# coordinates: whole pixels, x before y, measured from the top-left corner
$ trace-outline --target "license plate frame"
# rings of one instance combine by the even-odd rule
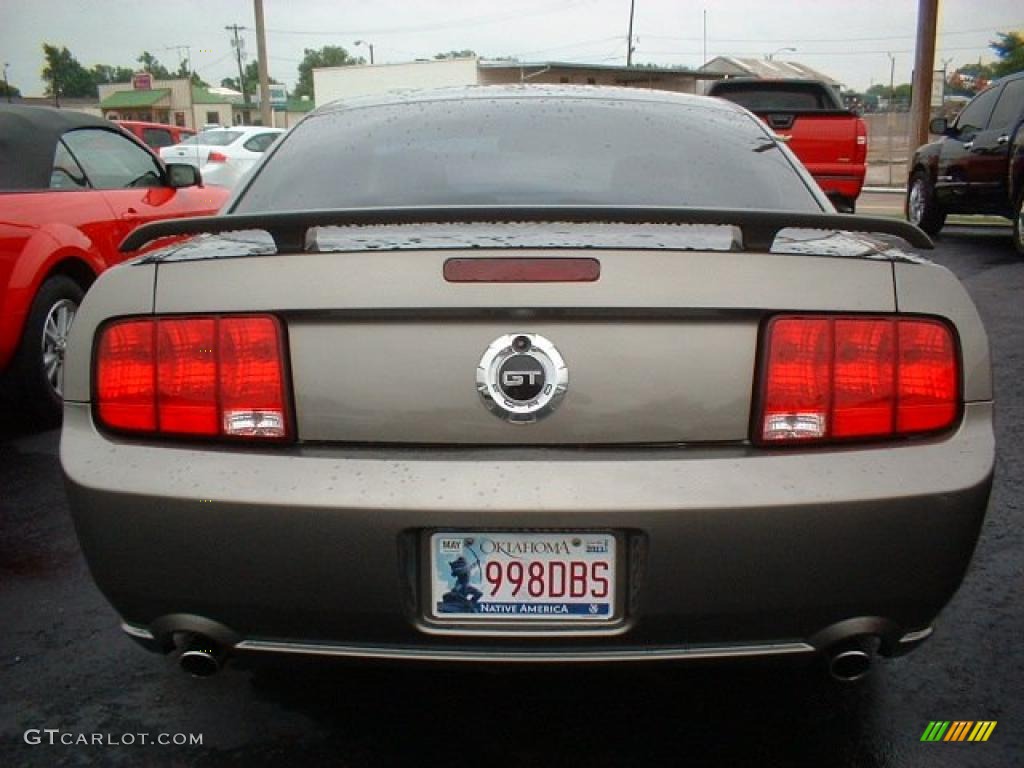
[[[441,626],[472,624],[494,624],[525,629],[557,626],[563,628],[611,628],[621,624],[623,599],[625,592],[625,537],[619,532],[605,529],[567,530],[517,529],[435,530],[423,531],[421,551],[423,580],[422,614],[426,621]],[[451,565],[461,555],[469,572],[467,584],[481,593],[473,610],[464,602],[472,598],[472,591],[456,594],[463,601],[453,605],[446,593],[454,592],[458,580]],[[532,595],[530,579],[530,563],[541,563],[544,569],[539,581],[553,588]],[[495,584],[484,577],[491,562],[500,564],[505,583],[496,595],[491,593]],[[517,575],[515,561],[520,562],[524,570],[522,586],[515,595],[511,594]],[[572,564],[585,564],[584,594],[573,594],[572,588],[580,585],[580,566]],[[601,595],[601,579],[606,580],[606,593]],[[560,583],[561,573],[570,581]],[[491,577],[498,573],[492,565]]]

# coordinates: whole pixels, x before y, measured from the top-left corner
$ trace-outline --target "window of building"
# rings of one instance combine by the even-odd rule
[[[184,112],[174,112],[174,125],[178,127],[183,127],[186,125]]]
[[[206,124],[219,124],[220,120],[219,112],[214,111],[206,111]]]

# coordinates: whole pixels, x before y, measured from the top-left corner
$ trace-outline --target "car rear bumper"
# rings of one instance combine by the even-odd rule
[[[856,200],[862,190],[866,172],[866,166],[860,165],[838,164],[808,164],[807,167],[814,179],[826,195],[842,197],[851,200]]]
[[[884,653],[899,653],[920,641],[963,577],[980,530],[991,484],[994,450],[990,403],[968,404],[960,429],[946,438],[870,448],[771,452],[742,447],[575,450],[565,449],[373,449],[304,445],[280,451],[152,445],[114,440],[95,431],[88,404],[67,403],[61,454],[76,527],[94,578],[135,637],[154,650],[168,650],[173,632],[201,633],[237,650],[385,658],[527,661],[598,661],[805,653],[860,635],[878,635]],[[622,621],[606,626],[516,628],[505,625],[445,626],[424,618],[420,561],[425,530],[525,529],[615,529],[625,543]]]

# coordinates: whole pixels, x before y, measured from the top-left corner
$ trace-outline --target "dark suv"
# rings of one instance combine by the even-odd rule
[[[998,215],[1012,219],[1014,228],[1013,239],[1016,250],[1024,256],[1024,222],[1022,218],[1022,201],[1024,194],[1024,76],[1024,71],[1002,79],[970,101],[950,125],[943,117],[931,121],[930,132],[942,135],[939,140],[919,147],[915,152],[908,182],[906,205],[907,218],[930,234],[938,233],[949,213]]]

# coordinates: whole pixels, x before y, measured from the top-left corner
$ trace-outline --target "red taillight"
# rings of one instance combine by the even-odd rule
[[[866,162],[868,147],[868,136],[866,123],[862,118],[856,118],[856,128],[855,149],[853,159],[854,163],[860,165]]]
[[[231,437],[279,440],[289,437],[288,414],[281,328],[273,316],[203,316],[197,317],[132,319],[113,322],[103,330],[97,346],[95,368],[97,418],[103,426],[121,431],[204,437]]]
[[[760,407],[755,424],[754,442],[772,445],[816,441],[879,438],[939,431],[952,427],[959,412],[959,377],[956,344],[951,329],[942,322],[922,318],[793,316],[773,318],[765,328],[762,354],[764,362]]]
[[[222,153],[216,151],[212,151],[208,154],[207,161],[209,163],[224,163],[228,162],[228,157]]]

